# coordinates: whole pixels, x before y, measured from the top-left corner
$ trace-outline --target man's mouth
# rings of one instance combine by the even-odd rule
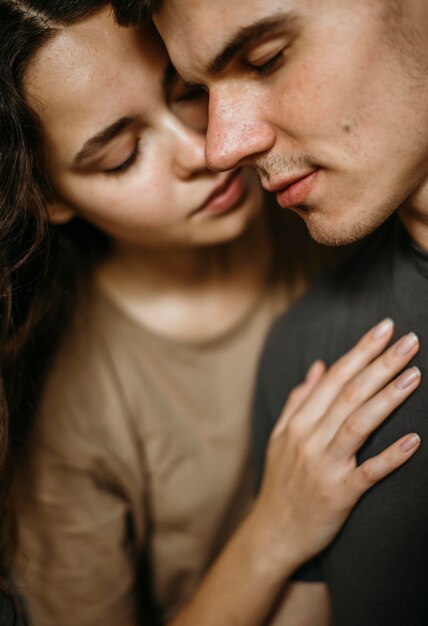
[[[309,172],[286,177],[263,185],[265,189],[276,194],[277,201],[280,206],[284,208],[289,208],[303,203],[307,197],[316,181],[320,169],[316,169]]]

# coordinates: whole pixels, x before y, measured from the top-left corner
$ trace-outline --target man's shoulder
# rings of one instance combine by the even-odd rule
[[[269,390],[269,395],[273,394],[271,401],[275,407],[283,401],[284,393],[289,391],[304,378],[307,370],[316,359],[321,358],[330,363],[351,347],[362,333],[368,330],[372,318],[376,321],[377,303],[382,296],[382,290],[388,290],[387,275],[390,269],[391,235],[390,225],[386,225],[375,233],[354,247],[338,265],[325,273],[321,277],[293,307],[275,321],[270,331],[263,351],[259,372],[259,382]]]

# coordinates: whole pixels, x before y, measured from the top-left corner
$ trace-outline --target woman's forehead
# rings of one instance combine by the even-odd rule
[[[61,30],[41,48],[27,69],[24,85],[29,103],[40,117],[47,138],[55,143],[66,141],[77,143],[111,121],[127,115],[134,115],[151,106],[151,101],[159,97],[163,73],[168,59],[161,42],[153,32],[119,27],[115,22],[110,11],[103,10],[87,19]],[[159,95],[155,86],[159,86]]]
[[[104,74],[107,82],[119,74],[128,75],[134,70],[150,77],[154,70],[165,65],[166,52],[161,41],[152,29],[123,28],[117,25],[109,10],[104,9],[86,19],[59,30],[35,55],[26,72],[26,89],[34,91],[42,88],[75,87],[80,81],[84,84],[96,78],[98,73]]]

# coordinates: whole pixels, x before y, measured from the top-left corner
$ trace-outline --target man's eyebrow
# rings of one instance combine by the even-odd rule
[[[258,40],[275,27],[280,25],[290,29],[295,24],[297,17],[295,13],[280,13],[268,18],[262,19],[240,29],[225,46],[215,59],[208,64],[208,73],[214,75],[220,72],[245,48]]]
[[[123,117],[105,128],[95,135],[86,141],[83,147],[76,156],[73,161],[74,165],[80,165],[85,160],[91,157],[100,149],[106,145],[127,128],[134,123],[134,118],[130,117]]]

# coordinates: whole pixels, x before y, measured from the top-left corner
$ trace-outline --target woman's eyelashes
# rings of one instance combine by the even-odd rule
[[[184,102],[193,101],[200,98],[206,98],[207,94],[206,90],[201,86],[191,86],[191,87],[183,89],[182,93],[177,95],[174,102],[179,103]]]
[[[206,132],[208,117],[208,94],[206,89],[200,85],[193,85],[189,86],[185,85],[181,79],[177,79],[174,84],[168,99],[170,111],[186,126],[198,132]]]
[[[140,141],[137,141],[133,150],[131,154],[121,163],[115,167],[103,170],[103,173],[109,175],[119,175],[128,171],[136,162],[139,156],[140,152]]]

